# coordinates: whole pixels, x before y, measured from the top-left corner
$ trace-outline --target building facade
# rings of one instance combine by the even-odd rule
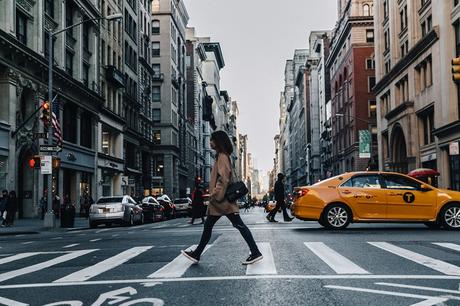
[[[440,0],[426,1],[405,0],[400,2],[390,1],[382,1],[375,5],[374,23],[383,25],[375,31],[375,58],[377,83],[374,90],[377,96],[378,106],[377,111],[379,135],[379,169],[406,173],[411,170],[421,167],[436,169],[440,172],[439,186],[460,191],[460,156],[457,149],[460,138],[459,91],[458,85],[452,81],[451,66],[450,60],[460,55],[460,8],[459,1],[444,1]]]

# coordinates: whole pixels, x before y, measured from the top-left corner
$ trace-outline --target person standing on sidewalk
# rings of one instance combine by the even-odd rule
[[[203,224],[205,222],[204,217],[203,206],[204,208],[204,201],[203,197],[204,193],[203,187],[201,183],[198,179],[196,179],[195,184],[195,189],[192,196],[192,217],[189,223],[193,225],[195,219],[201,218]]]
[[[251,233],[240,217],[239,210],[237,203],[228,201],[225,197],[226,190],[232,178],[232,166],[230,160],[230,156],[233,152],[233,148],[230,140],[227,134],[223,131],[217,131],[211,134],[210,144],[212,149],[216,151],[216,161],[212,169],[210,186],[210,201],[208,206],[207,215],[200,243],[196,249],[192,251],[181,250],[183,255],[194,263],[198,263],[201,255],[209,241],[211,237],[213,226],[222,216],[226,216],[231,222],[234,227],[238,229],[248,245],[251,253],[247,259],[241,263],[244,265],[255,263],[263,258]]]
[[[0,217],[1,225],[3,228],[6,224],[5,213],[7,208],[8,202],[8,192],[7,190],[3,190],[2,192],[2,196],[0,199]]]
[[[284,221],[289,222],[293,220],[293,218],[288,215],[285,202],[285,196],[284,175],[280,172],[277,177],[278,177],[277,181],[276,181],[274,189],[276,205],[274,209],[266,216],[267,220],[271,222],[277,222],[275,219],[276,214],[280,208],[283,210]]]
[[[6,220],[6,226],[12,226],[14,222],[15,215],[18,209],[18,206],[17,199],[15,191],[10,191],[6,209],[7,213]]]

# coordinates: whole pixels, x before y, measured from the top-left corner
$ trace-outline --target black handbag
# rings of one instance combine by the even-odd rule
[[[248,194],[249,191],[247,187],[243,181],[239,181],[233,182],[234,177],[236,177],[234,171],[230,158],[229,156],[229,160],[232,168],[231,181],[228,185],[226,190],[225,197],[228,201],[233,203],[234,202]]]

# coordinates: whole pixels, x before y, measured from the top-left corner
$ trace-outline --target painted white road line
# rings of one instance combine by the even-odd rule
[[[386,242],[368,242],[368,243],[381,249],[394,254],[412,261],[424,266],[440,272],[447,275],[451,275],[460,276],[460,267],[454,265],[446,262],[423,255],[400,247],[391,244]]]
[[[321,242],[304,242],[305,246],[308,248],[338,274],[369,274],[371,273],[362,268],[351,261],[345,257],[333,250]]]
[[[159,279],[155,278],[139,279],[113,280],[107,280],[80,282],[56,283],[33,283],[9,285],[0,285],[0,289],[42,288],[55,287],[80,286],[130,284],[156,283],[193,282],[204,282],[227,281],[252,280],[347,280],[351,279],[356,280],[381,280],[385,279],[398,280],[447,280],[460,281],[460,277],[456,276],[440,275],[377,275],[373,274],[363,275],[341,275],[336,274],[332,275],[252,275],[230,276],[202,277],[169,278]]]
[[[96,276],[114,268],[126,262],[144,252],[152,248],[152,246],[142,246],[140,247],[134,247],[118,254],[114,256],[100,262],[94,265],[78,271],[59,279],[53,282],[80,282],[86,281]]]
[[[263,259],[253,264],[247,265],[246,271],[246,275],[264,275],[277,274],[276,265],[275,267],[274,257],[271,248],[270,243],[266,242],[257,243],[259,249],[263,256]]]
[[[23,242],[20,244],[25,245],[35,243],[33,241],[29,241],[27,242]]]
[[[442,303],[447,301],[451,299],[460,299],[460,298],[446,297],[439,297],[423,295],[395,292],[380,290],[369,289],[365,288],[361,288],[342,286],[330,285],[326,285],[325,288],[352,291],[358,292],[371,293],[385,295],[402,297],[418,299],[424,300],[420,303],[412,304],[412,306],[418,305],[416,306],[426,306],[437,305],[438,303]]]
[[[72,244],[64,246],[62,247],[65,248],[70,248],[80,245],[79,243],[75,243],[77,244]]]
[[[29,304],[26,304],[12,300],[2,297],[0,297],[0,304],[4,305],[17,306],[29,306]]]
[[[90,242],[96,242],[102,240],[102,238],[98,238],[90,240]]]
[[[23,275],[38,271],[73,259],[87,254],[96,251],[96,249],[85,250],[75,251],[44,262],[33,265],[23,268],[7,272],[0,274],[0,282]]]
[[[98,230],[94,233],[100,233],[111,230],[112,229],[108,229],[106,228],[104,229]]]
[[[113,234],[112,237],[118,237],[120,235],[118,234]]]
[[[56,240],[63,239],[63,237],[53,237],[55,238],[51,238],[51,240]]]
[[[167,227],[169,225],[161,225],[159,226],[154,226],[150,228],[152,229],[158,229]]]
[[[452,243],[433,243],[433,244],[446,248],[453,250],[458,251],[460,252],[460,245]]]
[[[377,284],[375,285],[388,286],[402,288],[412,289],[429,291],[446,293],[450,293],[460,295],[460,291],[456,290],[452,290],[439,288],[420,286],[408,285],[404,284],[390,283],[379,282],[374,284]]]
[[[182,277],[185,273],[193,264],[189,259],[181,254],[172,261],[166,265],[155,272],[148,276],[148,278],[178,278]],[[207,245],[202,253],[204,254],[212,245]],[[186,250],[195,249],[197,245],[193,245]]]
[[[3,264],[18,260],[30,257],[36,255],[40,254],[40,252],[29,252],[27,253],[22,253],[8,257],[0,259],[0,264]]]
[[[176,227],[183,228],[188,227],[192,225],[186,224],[182,225],[180,225]]]

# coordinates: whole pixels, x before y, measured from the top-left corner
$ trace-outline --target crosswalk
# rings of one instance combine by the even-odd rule
[[[14,254],[0,257],[0,288],[6,281],[16,278],[27,276],[34,273],[39,273],[54,266],[62,267],[51,273],[47,272],[44,281],[57,284],[74,283],[82,283],[95,279],[99,280],[107,278],[107,274],[121,269],[121,276],[125,273],[123,267],[141,255],[149,258],[164,249],[153,246],[136,246],[122,250],[117,249],[116,254],[105,255],[104,250],[98,249],[70,250],[64,250],[45,252],[29,252]],[[460,245],[454,243],[440,242],[426,242],[424,247],[430,247],[442,260],[421,252],[412,250],[410,246],[399,246],[393,242],[371,242],[362,242],[362,248],[371,248],[373,252],[381,252],[378,262],[380,266],[393,265],[389,270],[396,275],[404,275],[396,269],[410,263],[418,265],[424,272],[420,274],[426,275],[426,269],[430,270],[431,274],[460,277],[460,267],[455,265],[460,257]],[[371,276],[377,274],[370,269],[368,263],[356,263],[362,257],[354,256],[355,252],[343,252],[343,246],[339,247],[325,242],[304,242],[302,246],[303,250],[300,254],[296,253],[291,255],[305,261],[307,265],[313,262],[320,266],[317,271],[321,274],[331,273],[339,276]],[[149,279],[154,280],[188,278],[192,273],[192,262],[180,254],[179,249],[172,258],[167,258],[149,271],[154,266],[145,263],[136,275],[138,279]],[[278,252],[270,242],[258,242],[258,246],[264,257],[262,261],[246,267],[245,275],[249,277],[258,276],[279,276],[277,264],[287,264],[277,256]],[[200,264],[200,276],[210,270],[221,262],[236,261],[225,246],[217,248],[215,243],[207,246],[203,254]],[[62,269],[63,264],[77,260],[90,254],[99,261],[86,266],[79,263],[74,265],[68,264],[66,269]],[[225,256],[205,256],[212,251],[216,252],[226,248]],[[301,275],[297,266],[291,268],[295,272],[288,275]],[[399,265],[394,265],[395,260],[403,260]],[[236,277],[239,275],[225,275],[225,277]],[[195,249],[196,244],[188,248]],[[50,280],[50,273],[55,279]],[[213,257],[216,261],[211,263]],[[48,260],[41,261],[43,257]]]

